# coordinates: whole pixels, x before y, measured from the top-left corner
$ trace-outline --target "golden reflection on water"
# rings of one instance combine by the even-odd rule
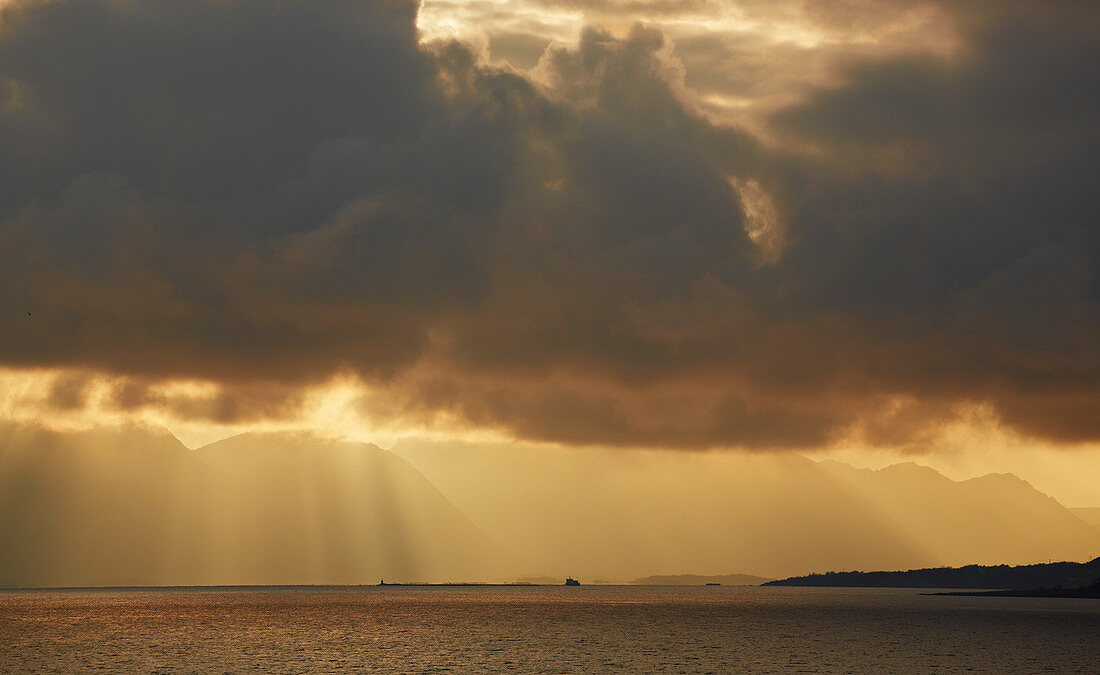
[[[1095,637],[1100,628],[1100,609],[1095,603],[1021,598],[951,598],[924,596],[900,589],[807,589],[710,587],[581,587],[513,588],[287,588],[0,592],[0,669],[11,671],[70,672],[101,668],[117,671],[195,672],[433,671],[604,672],[912,672],[980,670],[986,672],[1089,672],[1100,659]]]

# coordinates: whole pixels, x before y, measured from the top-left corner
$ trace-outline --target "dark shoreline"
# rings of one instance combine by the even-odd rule
[[[1046,591],[1056,592],[1083,593],[1100,579],[1100,556],[1086,563],[1068,562],[1042,563],[1012,566],[1006,565],[969,565],[961,567],[922,568],[903,571],[857,571],[817,573],[767,582],[764,586],[868,587],[923,588],[938,591],[945,589],[967,590],[978,593],[1020,592],[1039,596]],[[1078,597],[1053,595],[1050,597]],[[987,589],[1007,589],[991,591]]]
[[[1100,586],[1095,585],[1088,587],[1065,589],[1033,589],[974,591],[959,591],[928,593],[924,595],[945,596],[990,597],[1017,597],[1066,598],[1100,599]]]

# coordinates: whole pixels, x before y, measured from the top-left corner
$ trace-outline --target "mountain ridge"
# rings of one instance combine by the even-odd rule
[[[395,580],[451,580],[491,576],[505,555],[434,486],[403,459],[376,446],[351,442],[341,443],[306,435],[244,434],[189,450],[172,435],[134,426],[81,432],[56,432],[32,425],[0,425],[0,536],[6,544],[0,551],[0,586],[85,586],[375,583],[380,576]]]
[[[793,453],[704,453],[635,451],[628,455],[602,450],[561,450],[514,443],[444,442],[409,437],[390,448],[413,463],[494,539],[507,541],[546,572],[582,575],[587,578],[629,579],[665,573],[668,569],[751,569],[779,578],[824,569],[904,569],[973,563],[1018,564],[1050,558],[1087,559],[1100,550],[1100,533],[1024,480],[992,477],[957,482],[931,468],[913,463],[880,472],[827,460],[820,463]]]

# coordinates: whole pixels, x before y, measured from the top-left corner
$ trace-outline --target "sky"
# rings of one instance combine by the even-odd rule
[[[1071,506],[1100,506],[1100,397],[1100,233],[1096,185],[1100,182],[1100,8],[1090,1],[646,0],[423,0],[6,0],[0,14],[0,415],[63,427],[133,420],[163,424],[192,446],[248,429],[313,428],[387,445],[408,436],[634,450],[796,452],[878,466],[915,457],[957,477],[1013,470]]]

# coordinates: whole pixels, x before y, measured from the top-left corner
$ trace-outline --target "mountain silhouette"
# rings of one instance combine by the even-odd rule
[[[440,580],[478,578],[492,573],[503,556],[488,539],[421,475],[402,459],[370,444],[332,442],[311,436],[287,434],[245,434],[192,451],[164,430],[130,429],[60,433],[29,426],[3,425],[0,434],[0,586],[34,586],[245,584],[339,584],[374,583],[380,577],[396,580]]]
[[[971,564],[1025,564],[1053,559],[1088,560],[1100,553],[1100,534],[1056,501],[1013,475],[996,475],[956,482],[929,468],[910,463],[872,472],[833,462],[816,462],[794,453],[674,452],[574,450],[508,443],[456,443],[407,438],[391,450],[407,458],[495,540],[504,541],[534,569],[593,578],[628,579],[677,571],[735,570],[774,578],[836,569],[900,569]]]
[[[954,481],[929,468],[910,462],[878,470],[856,469],[841,463],[826,461],[821,466],[859,491],[869,502],[871,508],[906,533],[916,545],[926,550],[935,551],[939,558],[931,564],[959,565],[974,562],[988,564],[998,563],[1025,564],[1055,559],[1088,560],[1100,552],[1100,533],[1086,525],[1066,507],[1013,474],[991,474],[963,481]]]

